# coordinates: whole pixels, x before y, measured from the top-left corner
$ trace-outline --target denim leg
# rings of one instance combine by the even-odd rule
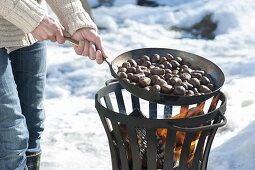
[[[38,42],[31,46],[19,49],[10,53],[11,62],[14,78],[16,82],[21,105],[22,113],[26,118],[27,127],[29,132],[29,138],[27,154],[40,152],[40,142],[41,134],[44,129],[43,123],[45,118],[43,105],[44,93],[46,74],[46,44],[43,42]]]
[[[9,56],[4,48],[0,48],[0,170],[21,170],[25,168],[26,157],[25,153],[27,149],[28,138],[28,134],[25,117],[22,114],[21,109],[20,102],[16,88],[16,86],[13,75],[9,59]]]

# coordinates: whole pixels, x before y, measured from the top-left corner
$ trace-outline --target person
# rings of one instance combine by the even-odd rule
[[[0,13],[0,170],[22,170],[26,169],[33,170],[39,169],[41,151],[40,140],[44,127],[43,123],[45,118],[43,103],[46,74],[46,44],[44,40],[49,40],[61,44],[65,42],[65,37],[69,37],[79,42],[79,45],[74,47],[75,52],[79,55],[88,56],[91,60],[95,60],[98,64],[102,63],[107,55],[103,46],[102,39],[97,32],[97,27],[83,8],[79,0],[46,0],[47,3],[58,18],[58,20],[54,19],[46,13],[45,4],[42,0],[1,0]]]

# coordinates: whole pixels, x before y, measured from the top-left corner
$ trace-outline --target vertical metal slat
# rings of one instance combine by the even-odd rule
[[[155,103],[149,102],[149,118],[153,119],[157,118],[157,103]]]
[[[139,98],[131,94],[132,107],[134,111],[136,108],[140,110],[140,105]]]
[[[199,161],[202,161],[204,150],[205,141],[208,133],[208,131],[203,131],[200,135],[196,148],[196,150],[194,155],[194,159],[192,164],[192,168],[190,169],[200,169],[199,166]]]
[[[113,110],[113,107],[110,99],[109,94],[108,94],[104,96],[104,99],[106,106],[109,110]]]
[[[140,155],[140,151],[138,145],[138,141],[136,131],[134,127],[128,126],[127,127],[130,140],[131,149],[132,157],[132,167],[133,169],[131,170],[141,170],[142,165]]]
[[[127,156],[126,146],[125,145],[124,140],[121,134],[119,127],[118,122],[114,121],[112,121],[113,130],[117,145],[118,151],[119,149],[119,154],[121,162],[120,169],[123,170],[129,170],[129,166]]]
[[[166,142],[165,146],[164,157],[164,163],[163,170],[173,170],[174,160],[174,148],[176,137],[176,131],[175,131],[168,129],[167,132]]]
[[[118,106],[119,110],[119,114],[120,113],[126,114],[126,110],[123,97],[122,92],[120,88],[116,89],[115,93]]]
[[[147,143],[147,170],[156,170],[156,156],[157,152],[156,145],[155,141],[156,143],[155,129],[151,128],[147,128],[147,140],[148,138]]]
[[[187,170],[188,168],[188,162],[190,151],[191,142],[193,141],[195,137],[195,133],[186,133],[186,134],[183,145],[182,144],[182,149],[181,154],[179,168],[181,170]]]
[[[105,129],[107,135],[110,148],[111,154],[112,166],[113,170],[118,170],[119,168],[118,161],[119,163],[119,157],[117,152],[116,151],[116,147],[113,142],[114,141],[113,138],[114,138],[112,133],[111,132],[109,127],[109,123],[107,121],[105,117],[102,117],[100,116],[102,122]]]

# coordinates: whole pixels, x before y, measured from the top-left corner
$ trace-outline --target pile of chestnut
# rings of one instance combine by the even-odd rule
[[[118,71],[117,73],[120,78],[132,84],[145,89],[145,90],[150,91],[162,93],[170,95],[184,95],[188,96],[201,95],[209,93],[214,89],[213,83],[210,79],[206,72],[198,67],[184,61],[181,57],[172,55],[168,53],[161,57],[159,54],[154,54],[151,56],[143,55],[136,59],[130,59],[123,63],[118,67]]]

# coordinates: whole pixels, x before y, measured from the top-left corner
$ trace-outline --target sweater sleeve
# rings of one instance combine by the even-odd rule
[[[33,31],[39,24],[45,15],[46,12],[44,8],[34,0],[0,0],[1,4],[0,9],[0,14],[3,18],[7,20],[22,30],[26,33],[29,33]]]
[[[81,28],[87,27],[85,28],[91,28],[97,30],[96,24],[93,22],[88,13],[84,10],[80,1],[81,0],[46,0],[49,5],[59,19],[62,25],[65,27],[66,31],[70,33],[71,35],[76,31]]]

